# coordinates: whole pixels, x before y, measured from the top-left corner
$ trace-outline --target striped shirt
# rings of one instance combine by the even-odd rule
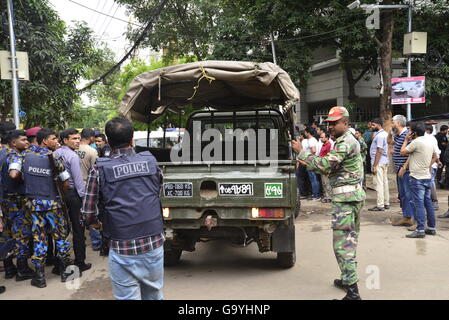
[[[400,152],[403,144],[406,137],[409,133],[409,132],[405,127],[402,132],[398,135],[395,135],[393,139],[394,139],[394,145],[393,160],[395,167],[397,173],[403,165],[404,165],[408,158],[408,155],[404,156],[400,156]]]

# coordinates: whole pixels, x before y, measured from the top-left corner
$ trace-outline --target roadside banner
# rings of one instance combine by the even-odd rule
[[[408,104],[425,103],[425,76],[420,76],[418,77],[394,78],[392,80],[392,104]]]

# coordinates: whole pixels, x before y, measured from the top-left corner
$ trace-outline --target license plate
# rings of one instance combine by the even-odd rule
[[[192,183],[180,182],[178,183],[164,183],[164,196],[167,197],[192,197],[193,195],[193,188]]]
[[[219,195],[222,196],[249,196],[253,195],[253,184],[251,183],[219,183],[218,190],[219,188]]]

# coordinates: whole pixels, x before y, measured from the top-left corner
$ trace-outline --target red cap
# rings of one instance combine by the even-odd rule
[[[349,113],[347,109],[344,107],[338,106],[334,106],[336,107],[332,107],[329,112],[328,117],[325,121],[329,122],[336,121],[344,117],[349,117]]]
[[[42,128],[38,126],[36,127],[34,127],[26,130],[26,132],[25,132],[27,137],[36,136],[38,131],[40,131]]]

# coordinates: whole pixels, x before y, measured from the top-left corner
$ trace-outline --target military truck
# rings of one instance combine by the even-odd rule
[[[169,266],[179,263],[183,251],[194,251],[197,242],[218,239],[225,239],[236,245],[244,247],[253,242],[257,243],[260,252],[276,252],[279,266],[287,268],[292,267],[296,261],[295,238],[295,217],[299,214],[300,202],[296,186],[295,163],[289,142],[293,137],[295,118],[294,105],[299,99],[298,91],[291,81],[287,73],[274,64],[224,61],[207,61],[181,65],[147,72],[140,75],[132,82],[121,106],[121,113],[133,120],[149,123],[166,112],[182,113],[184,106],[191,105],[199,109],[190,115],[187,121],[182,143],[170,149],[137,147],[137,151],[150,150],[156,158],[164,176],[161,195],[165,234],[165,264]]]

